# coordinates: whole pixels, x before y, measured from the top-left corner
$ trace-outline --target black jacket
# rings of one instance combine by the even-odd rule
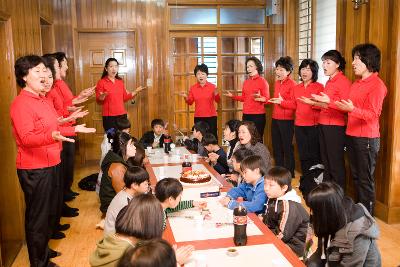
[[[151,148],[155,138],[154,137],[154,133],[153,131],[149,131],[145,133],[140,140],[139,143],[143,145],[144,149],[145,149],[150,146]],[[161,147],[162,149],[163,145],[165,136],[162,134],[160,138],[159,147]]]

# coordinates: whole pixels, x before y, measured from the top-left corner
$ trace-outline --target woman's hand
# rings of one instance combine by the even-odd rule
[[[99,98],[100,101],[104,101],[104,100],[109,93],[105,91],[104,91],[100,93],[98,98]]]
[[[280,105],[282,103],[283,99],[280,93],[279,92],[279,96],[276,98],[272,98],[267,101],[274,104],[278,104]]]
[[[347,100],[335,101],[336,106],[340,109],[347,112],[352,112],[354,110],[354,106],[352,101],[349,99],[350,100],[345,101]]]
[[[92,133],[96,132],[96,129],[94,128],[88,128],[87,129],[86,124],[79,124],[81,125],[76,125],[75,128],[75,132],[84,133]]]
[[[67,107],[67,111],[72,112],[74,112],[78,110],[80,110],[85,106],[73,106],[75,105]]]
[[[74,139],[65,137],[66,136],[60,135],[62,134],[58,131],[53,131],[52,134],[52,138],[57,141],[64,141],[74,143],[75,141]]]
[[[83,97],[87,97],[88,98],[94,94],[95,92],[96,86],[92,86],[94,87],[90,87],[85,89],[80,92],[79,96]]]
[[[178,95],[184,97],[186,100],[188,96],[186,92],[179,92]]]
[[[190,257],[191,257],[192,253],[194,250],[194,246],[191,245],[183,246],[179,248],[178,249],[176,244],[174,245],[173,246],[174,251],[175,249],[176,259],[178,264],[182,265],[188,262]]]
[[[302,96],[297,99],[304,103],[309,105],[313,105],[312,106],[316,104],[316,102],[310,98],[304,97],[306,96]]]
[[[223,94],[224,96],[233,97],[233,95],[230,90],[228,90]]]
[[[330,103],[330,99],[328,95],[322,92],[321,91],[320,95],[316,94],[311,94],[312,97],[315,101],[328,104]]]
[[[72,104],[75,105],[83,103],[87,101],[88,99],[89,98],[85,96],[77,95],[79,96],[73,99],[72,100]]]
[[[147,88],[146,87],[140,86],[138,87],[131,93],[133,97],[134,96],[137,95],[139,93],[143,90]]]

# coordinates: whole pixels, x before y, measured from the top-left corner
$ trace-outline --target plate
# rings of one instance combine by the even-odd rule
[[[179,178],[179,180],[183,186],[188,187],[200,187],[211,184],[212,182],[212,177],[211,180],[207,182],[201,183],[188,183],[182,182]]]

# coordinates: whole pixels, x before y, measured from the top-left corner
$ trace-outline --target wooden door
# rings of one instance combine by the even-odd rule
[[[120,64],[119,69],[119,74],[123,79],[125,86],[128,91],[133,91],[136,86],[135,36],[133,32],[113,32],[111,33],[79,33],[79,78],[81,85],[79,90],[93,86],[100,80],[104,67],[105,61],[110,57],[116,58]],[[91,160],[99,160],[101,152],[100,147],[104,134],[102,123],[102,106],[98,104],[94,98],[86,105],[90,113],[84,120],[87,126],[96,128],[96,134],[91,134],[81,135],[79,140],[84,140],[83,145],[79,148],[84,162]],[[139,120],[138,111],[139,101],[137,98],[134,105],[130,101],[125,104],[128,113],[128,117],[132,125],[131,132],[134,136],[138,136],[138,130]]]
[[[11,124],[9,113],[10,104],[17,94],[17,90],[13,72],[14,60],[11,26],[11,21],[2,21],[0,18],[0,74],[0,84],[4,86],[0,92],[0,138],[1,142],[0,149],[0,154],[3,155],[2,164],[2,175],[0,181],[0,240],[1,246],[0,266],[10,266],[18,253],[21,247],[24,236],[23,207],[23,197],[16,172],[16,148],[14,139],[12,135]]]

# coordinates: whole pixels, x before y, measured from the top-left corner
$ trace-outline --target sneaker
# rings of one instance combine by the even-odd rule
[[[57,231],[58,232],[54,232],[51,237],[51,239],[57,239],[55,240],[59,239],[62,239],[66,237],[66,236],[63,232]]]
[[[60,256],[61,256],[61,252],[56,251],[50,248],[49,249],[49,256],[50,258],[54,258]]]
[[[50,260],[47,265],[47,267],[61,267],[53,262],[50,262]]]
[[[70,224],[60,224],[56,227],[58,231],[64,231],[69,229],[70,228]]]

